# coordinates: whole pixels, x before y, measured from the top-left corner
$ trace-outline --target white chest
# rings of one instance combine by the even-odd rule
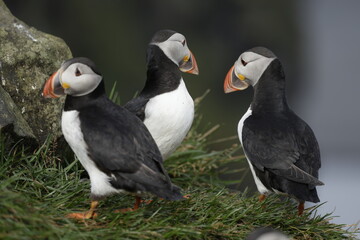
[[[166,159],[181,143],[190,129],[194,118],[194,102],[187,90],[184,82],[182,79],[179,86],[176,90],[159,95],[151,99],[147,104],[145,112],[145,118],[144,123],[147,127],[155,140],[164,159]]]
[[[258,190],[261,194],[265,194],[266,193],[270,191],[264,186],[260,180],[256,175],[254,168],[246,154],[244,149],[244,153],[247,160],[249,164],[254,180]],[[242,145],[243,145],[242,136],[242,131],[245,119],[246,120],[252,113],[252,111],[249,106],[249,108],[247,111],[240,120],[238,124],[238,133],[239,139]]]
[[[88,173],[90,178],[91,184],[91,193],[100,196],[104,196],[119,191],[114,189],[109,182],[109,177],[98,169],[93,161],[89,158],[87,149],[88,147],[84,140],[80,125],[79,112],[75,110],[71,111],[63,111],[62,116],[62,120],[61,125],[63,134],[66,140],[76,155],[82,165]]]

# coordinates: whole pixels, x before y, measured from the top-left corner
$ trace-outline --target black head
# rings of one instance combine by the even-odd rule
[[[151,40],[151,43],[159,43],[163,42],[167,40],[173,35],[177,33],[177,32],[172,30],[166,29],[162,30],[160,30],[154,34],[154,35]]]
[[[196,61],[194,56],[188,47],[187,42],[185,36],[172,30],[161,30],[156,32],[152,39],[150,43],[150,47],[155,46],[161,49],[161,50],[165,55],[168,58],[179,67],[180,70],[184,72],[195,74],[197,75],[199,73]],[[153,57],[148,55],[148,62]]]
[[[270,50],[264,47],[255,47],[253,48],[252,48],[246,51],[247,52],[252,52],[263,56],[269,58],[276,58],[276,55]]]
[[[81,63],[88,66],[89,67],[97,74],[100,75],[102,75],[100,71],[97,68],[94,62],[88,58],[84,57],[74,57],[76,58],[69,59],[65,61],[62,63],[61,68],[67,69],[65,68],[67,68],[71,65],[75,63]]]
[[[232,91],[242,90],[246,89],[249,85],[255,86],[266,70],[268,69],[272,62],[277,59],[276,55],[266,48],[262,47],[256,47],[242,53],[234,65],[229,71],[225,79],[224,85],[224,89],[225,93],[234,92]]]

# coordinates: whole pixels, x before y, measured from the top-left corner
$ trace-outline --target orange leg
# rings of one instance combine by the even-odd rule
[[[261,202],[265,200],[266,196],[267,195],[262,194],[260,195],[259,196],[259,202]]]
[[[116,213],[120,213],[119,212],[123,213],[131,211],[134,211],[138,209],[140,205],[140,204],[142,201],[140,197],[136,196],[135,199],[135,203],[133,208],[125,208],[113,211]]]
[[[99,203],[98,201],[92,201],[91,203],[90,210],[86,212],[78,213],[71,213],[66,216],[67,218],[82,219],[89,219],[94,218],[98,215],[95,212],[96,207],[100,204]]]
[[[298,206],[298,216],[301,216],[303,214],[304,210],[304,202],[300,202]]]
[[[141,198],[137,196],[135,198],[135,203],[133,209],[133,210],[137,210],[139,207],[141,202]]]

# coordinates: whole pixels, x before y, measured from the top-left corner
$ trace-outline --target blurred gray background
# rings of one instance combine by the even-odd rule
[[[360,145],[359,141],[360,129],[359,89],[360,51],[360,1],[356,0],[339,1],[335,0],[282,0],[270,1],[266,0],[246,1],[235,0],[211,1],[192,0],[192,1],[161,0],[146,1],[134,0],[130,1],[70,0],[58,1],[36,0],[31,1],[5,0],[12,13],[29,25],[43,31],[60,37],[66,41],[75,56],[85,56],[93,59],[103,74],[109,91],[116,80],[118,83],[117,88],[123,104],[131,99],[143,86],[146,74],[145,57],[147,44],[156,31],[164,28],[176,30],[186,36],[190,48],[196,57],[200,71],[200,76],[182,74],[189,90],[194,98],[203,94],[207,88],[212,90],[199,109],[204,116],[203,125],[221,123],[221,129],[214,135],[214,139],[236,135],[237,123],[250,104],[253,93],[251,89],[226,95],[223,92],[223,80],[228,70],[243,51],[255,46],[264,46],[269,48],[282,60],[287,78],[287,93],[289,104],[313,129],[318,139],[321,149],[323,166],[320,172],[320,178],[326,185],[319,188],[319,195],[324,204],[319,211],[325,213],[333,211],[339,217],[332,220],[338,223],[353,224],[360,221],[359,199],[360,195]],[[216,149],[221,149],[237,141],[212,146]],[[248,179],[246,183],[253,185],[252,179]]]

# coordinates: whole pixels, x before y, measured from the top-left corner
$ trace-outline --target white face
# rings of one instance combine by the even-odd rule
[[[190,60],[191,54],[191,53],[187,45],[186,39],[183,35],[179,33],[174,33],[170,38],[163,42],[159,43],[150,43],[159,46],[160,49],[164,52],[166,56],[179,66],[181,62]]]
[[[270,64],[275,58],[270,58],[257,54],[253,52],[244,52],[244,53],[240,55],[239,59],[235,62],[234,67],[234,73],[238,78],[242,80],[246,80],[247,82],[253,86],[256,85],[256,84],[264,72]]]
[[[88,66],[84,64],[80,63],[73,63],[63,71],[61,69],[59,73],[60,82],[64,90],[65,94],[76,96],[82,96],[88,94],[96,89],[103,77],[97,74]]]
[[[280,233],[273,232],[271,233],[267,233],[262,235],[257,239],[260,240],[289,240],[289,238],[284,235]]]

